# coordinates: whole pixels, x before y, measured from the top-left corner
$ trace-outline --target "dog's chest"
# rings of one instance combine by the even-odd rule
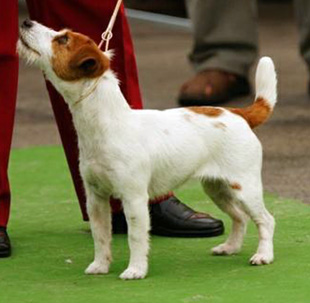
[[[93,191],[100,195],[106,194],[110,193],[112,189],[111,180],[111,176],[109,176],[109,172],[111,168],[99,162],[92,161],[88,161],[83,163],[83,161],[81,161],[80,168],[82,177],[87,186],[91,187]]]

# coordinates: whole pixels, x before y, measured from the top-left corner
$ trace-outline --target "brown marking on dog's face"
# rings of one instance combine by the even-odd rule
[[[232,189],[237,190],[241,190],[242,188],[240,184],[236,182],[232,183],[231,182],[230,186]]]
[[[52,60],[52,66],[55,73],[61,79],[68,81],[72,81],[84,78],[94,78],[103,74],[109,67],[110,63],[108,59],[100,50],[92,39],[84,35],[67,30],[54,38],[52,42],[52,49],[53,53]]]
[[[187,109],[198,114],[207,115],[205,116],[212,117],[216,117],[220,116],[223,112],[223,109],[214,107],[200,106],[195,106],[191,107],[187,107],[186,109]]]
[[[215,128],[220,128],[218,129],[226,130],[227,126],[225,123],[221,122],[215,122],[213,123],[212,123]]]
[[[251,106],[244,108],[227,108],[227,110],[244,118],[252,129],[261,124],[268,118],[272,111],[272,110],[265,99],[261,97],[258,97],[255,102]]]

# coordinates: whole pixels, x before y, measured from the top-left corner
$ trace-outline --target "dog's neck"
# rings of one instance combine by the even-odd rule
[[[96,79],[77,85],[76,89],[73,89],[67,85],[61,84],[61,87],[57,87],[65,99],[73,116],[73,122],[79,138],[80,147],[84,146],[84,149],[95,140],[103,140],[107,129],[111,129],[113,125],[117,125],[126,119],[126,115],[130,114],[131,109],[123,95],[120,89],[118,80],[112,71],[108,70],[98,79]],[[85,98],[80,99],[84,94]]]

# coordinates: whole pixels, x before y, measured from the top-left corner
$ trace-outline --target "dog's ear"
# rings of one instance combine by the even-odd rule
[[[81,47],[73,54],[69,64],[70,68],[75,75],[76,79],[85,77],[92,78],[102,75],[109,67],[109,59],[98,49],[90,45],[86,45]]]

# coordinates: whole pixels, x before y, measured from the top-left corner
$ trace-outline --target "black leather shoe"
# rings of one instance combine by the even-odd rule
[[[152,227],[151,232],[152,234],[156,235],[172,237],[213,237],[218,236],[224,233],[224,226],[222,221],[212,217],[208,214],[195,212],[195,211],[180,201],[175,197],[173,196],[168,199],[158,204],[154,204],[150,206]]]
[[[151,223],[152,228],[151,233],[155,235],[174,237],[213,237],[218,236],[224,233],[224,226],[222,221],[214,218],[207,214],[203,213],[198,213],[193,210],[179,201],[176,197],[173,196],[168,199],[158,204],[154,204],[150,205]],[[118,234],[122,234],[127,232],[127,226],[124,214],[122,213],[113,214],[112,219],[112,225],[113,233]]]
[[[112,216],[112,233],[115,234],[126,234],[127,232],[127,224],[124,213],[122,212],[118,212],[120,213],[113,213]]]
[[[2,258],[9,257],[11,254],[11,246],[9,237],[7,233],[6,228],[2,227],[0,227],[0,258]]]

